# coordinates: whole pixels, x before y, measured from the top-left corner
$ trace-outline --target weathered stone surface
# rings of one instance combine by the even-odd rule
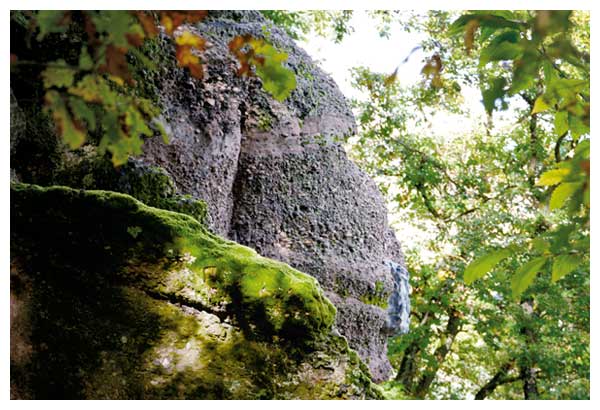
[[[400,288],[393,278],[388,262],[404,264],[400,245],[387,225],[385,204],[374,183],[348,159],[339,141],[345,136],[355,133],[355,123],[348,105],[332,79],[316,66],[307,54],[277,28],[270,27],[269,41],[289,54],[288,65],[296,73],[298,86],[284,102],[277,102],[262,90],[259,78],[238,78],[234,61],[226,47],[233,35],[248,33],[258,37],[264,36],[264,27],[269,25],[256,11],[210,12],[209,18],[196,27],[187,27],[209,40],[211,46],[204,54],[206,72],[203,80],[193,79],[175,63],[173,44],[163,37],[149,48],[158,67],[137,77],[138,82],[163,108],[164,125],[170,137],[168,146],[158,137],[146,141],[143,155],[115,171],[106,159],[97,157],[91,144],[76,153],[62,151],[45,119],[28,117],[28,138],[13,139],[13,124],[20,124],[11,95],[11,171],[17,180],[45,185],[58,184],[84,189],[102,189],[127,193],[148,205],[185,213],[207,223],[212,232],[258,250],[262,255],[282,261],[318,279],[327,296],[338,309],[336,326],[369,367],[374,380],[384,380],[389,376],[391,368],[386,356],[386,338],[403,327],[396,310],[399,304],[387,302]],[[15,83],[18,97],[29,92]]]
[[[210,234],[190,216],[148,207],[128,196],[105,191],[74,190],[62,187],[42,188],[34,185],[16,184],[11,187],[11,398],[62,398],[124,399],[189,398],[215,399],[292,398],[380,398],[379,392],[369,379],[367,370],[343,338],[330,332],[336,310],[324,296],[316,280],[281,263],[263,258],[250,249]]]
[[[206,200],[212,230],[316,277],[339,310],[337,327],[368,364],[375,380],[385,380],[392,370],[386,356],[386,341],[388,334],[398,329],[398,322],[391,327],[386,312],[387,300],[396,287],[387,261],[404,264],[399,244],[387,224],[386,210],[383,200],[374,183],[348,159],[340,143],[342,137],[355,133],[355,122],[345,99],[331,78],[319,69],[305,52],[277,28],[270,28],[269,41],[289,54],[288,64],[297,74],[298,86],[284,103],[274,100],[261,89],[259,79],[239,79],[235,74],[235,62],[228,53],[227,43],[234,35],[248,33],[262,38],[266,21],[256,12],[221,12],[212,14],[210,18],[192,30],[209,39],[212,46],[205,54],[207,65],[206,78],[201,81],[192,80],[183,70],[171,69],[157,80],[157,87],[172,142],[166,147],[158,138],[146,142],[143,160],[161,166],[172,176],[179,191]]]

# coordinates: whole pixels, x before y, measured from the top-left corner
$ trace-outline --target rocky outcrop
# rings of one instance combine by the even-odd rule
[[[161,398],[244,399],[273,398],[283,399],[380,398],[378,390],[370,381],[367,370],[342,337],[331,332],[336,310],[323,294],[315,279],[286,265],[259,256],[254,250],[215,236],[190,216],[145,206],[129,196],[107,191],[86,191],[60,187],[42,188],[34,185],[14,184],[11,189],[11,397],[18,398],[157,399]]]
[[[402,280],[403,257],[399,244],[387,223],[385,204],[376,186],[346,155],[340,141],[357,130],[349,107],[332,79],[316,66],[307,54],[280,30],[272,26],[257,12],[212,12],[198,27],[187,27],[211,42],[203,57],[206,69],[203,80],[196,80],[174,63],[172,42],[161,37],[146,50],[157,64],[156,70],[144,70],[137,83],[163,108],[163,121],[171,142],[165,144],[159,137],[146,140],[142,156],[115,170],[90,144],[77,152],[62,152],[46,123],[42,128],[32,115],[26,114],[35,137],[22,138],[16,125],[13,145],[13,106],[29,89],[19,90],[16,100],[11,96],[11,178],[14,169],[14,180],[45,185],[64,185],[84,190],[99,189],[126,193],[150,206],[186,214],[215,234],[255,249],[259,254],[285,263],[317,279],[326,296],[337,309],[334,326],[367,365],[374,381],[387,380],[392,369],[386,356],[388,335],[406,328],[406,299],[399,292],[408,290]],[[111,270],[109,284],[124,300],[101,293],[80,296],[69,287],[64,300],[99,301],[76,318],[51,317],[71,329],[73,320],[93,319],[95,312],[108,311],[101,321],[90,324],[103,330],[112,319],[119,330],[124,325],[117,312],[135,303],[129,301],[131,294],[140,295],[141,304],[156,313],[159,326],[175,329],[159,312],[194,317],[200,324],[230,332],[244,347],[256,342],[240,358],[248,373],[223,359],[216,360],[221,369],[231,366],[251,379],[239,393],[230,393],[235,377],[224,370],[216,373],[223,381],[200,379],[214,387],[208,395],[245,398],[311,396],[303,393],[307,380],[332,386],[332,390],[314,392],[313,397],[360,397],[373,396],[366,384],[343,381],[349,373],[360,375],[357,357],[345,349],[344,338],[330,336],[296,358],[294,347],[280,345],[273,339],[255,341],[249,334],[267,332],[256,316],[251,325],[238,317],[236,323],[226,323],[224,317],[236,317],[240,308],[204,310],[182,300],[175,290],[142,292],[147,282],[120,283],[122,268]],[[275,100],[262,90],[259,78],[238,78],[236,61],[231,57],[226,44],[236,34],[267,35],[270,42],[289,54],[288,65],[296,73],[297,87],[283,103]],[[19,257],[13,266],[17,285],[29,290],[14,299],[15,313],[32,300],[32,289],[41,284]],[[269,373],[275,384],[255,380],[249,356],[268,362],[268,349],[278,353],[270,359],[288,364],[285,375]],[[94,345],[97,351],[81,354],[96,363],[80,371],[91,372],[104,362],[127,370],[131,366],[114,355],[108,340]],[[143,346],[159,346],[162,339],[143,339],[135,347],[137,361],[150,354]],[[161,386],[168,386],[172,396],[179,394],[174,379],[189,377],[172,373]],[[180,350],[182,341],[189,336],[175,330],[169,338]],[[143,312],[134,309],[128,318],[147,323]],[[30,366],[23,377],[42,377],[41,382],[49,383],[50,375],[37,376]],[[61,337],[89,337],[89,328],[76,328],[84,334],[67,333]],[[79,282],[78,289],[95,288],[97,282]],[[160,393],[128,393],[136,397],[155,397]],[[27,341],[26,326],[14,330]],[[114,302],[114,309],[100,303],[103,297]],[[292,393],[280,386],[302,385]],[[240,350],[227,344],[223,353]],[[143,226],[127,223],[134,233]],[[51,357],[58,369],[64,361]],[[65,252],[61,263],[71,266]],[[50,294],[61,290],[51,283]],[[20,351],[32,352],[26,342]],[[75,383],[80,386],[85,379],[82,375]],[[344,392],[343,384],[356,386]],[[329,332],[327,325],[316,333]],[[102,391],[97,383],[89,388]],[[157,243],[164,244],[166,239],[157,238]],[[182,395],[194,395],[188,389]]]
[[[236,63],[229,54],[226,44],[234,35],[248,33],[262,38],[267,22],[256,12],[221,12],[212,14],[210,18],[192,30],[209,39],[212,46],[205,54],[208,66],[205,80],[195,81],[182,70],[170,69],[161,73],[155,84],[168,122],[170,142],[167,147],[157,138],[145,143],[143,161],[162,167],[172,176],[178,191],[206,201],[208,205],[209,225],[213,231],[253,248],[264,255],[287,263],[317,278],[338,310],[337,327],[367,363],[376,381],[389,377],[391,368],[386,356],[386,341],[389,333],[399,330],[400,324],[389,319],[387,312],[388,300],[398,286],[390,272],[389,261],[404,265],[399,244],[387,224],[386,207],[374,182],[348,159],[341,145],[341,140],[355,132],[355,123],[348,105],[332,79],[319,69],[307,54],[277,28],[271,27],[267,38],[278,48],[287,52],[289,67],[295,71],[299,83],[290,97],[281,103],[271,98],[261,89],[259,79],[240,79],[235,73]]]

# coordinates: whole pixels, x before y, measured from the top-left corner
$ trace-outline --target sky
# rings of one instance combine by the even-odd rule
[[[336,44],[330,39],[312,35],[305,41],[300,41],[299,45],[307,51],[312,57],[320,62],[323,69],[333,76],[342,91],[347,97],[354,98],[360,97],[357,91],[352,88],[349,70],[353,67],[366,66],[374,71],[392,73],[413,48],[419,45],[422,36],[415,33],[406,33],[398,25],[393,26],[389,38],[380,37],[373,19],[364,11],[355,11],[349,24],[354,28],[354,32],[345,36],[341,43]],[[398,74],[398,79],[402,85],[410,85],[419,80],[423,54],[417,51],[411,57],[408,63],[402,65]]]

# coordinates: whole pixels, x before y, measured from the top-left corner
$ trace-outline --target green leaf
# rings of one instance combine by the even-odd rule
[[[537,50],[531,46],[524,51],[522,56],[514,61],[514,68],[512,82],[510,89],[511,94],[515,94],[522,90],[531,88],[535,85],[539,69],[539,56]]]
[[[71,96],[69,99],[69,105],[74,115],[78,120],[82,120],[86,122],[88,126],[88,129],[92,130],[96,129],[96,121],[95,114],[91,108],[82,100],[79,98]]]
[[[82,46],[81,51],[79,58],[79,68],[82,70],[87,71],[92,69],[94,64],[92,59],[87,50],[87,46]]]
[[[482,94],[483,102],[486,112],[491,113],[496,107],[496,102],[499,98],[503,101],[506,94],[505,88],[506,84],[506,79],[502,77],[499,77],[491,80],[487,89],[482,90]]]
[[[118,166],[126,163],[130,155],[140,155],[142,151],[143,140],[141,138],[134,136],[121,136],[117,141],[112,143],[107,146],[107,150],[112,153],[112,161],[115,166]]]
[[[462,32],[463,29],[470,20],[478,20],[481,27],[484,28],[494,29],[513,28],[513,29],[522,27],[522,23],[505,18],[499,15],[495,12],[486,10],[485,12],[462,15],[449,26],[449,35],[456,35]]]
[[[138,226],[130,226],[128,228],[127,226],[127,231],[135,240],[138,236],[142,231],[142,228]]]
[[[72,68],[68,67],[67,63],[61,59],[48,64],[50,65],[42,72],[43,83],[45,88],[58,87],[69,87],[73,84],[75,72]]]
[[[67,26],[61,23],[65,20],[65,15],[66,11],[60,10],[41,10],[37,12],[36,19],[39,30],[37,38],[38,41],[41,41],[47,34],[51,33],[66,32]]]
[[[511,255],[511,250],[507,249],[501,249],[489,253],[479,258],[468,265],[464,272],[464,280],[467,285],[482,277],[493,268],[502,260]]]
[[[554,129],[556,136],[560,136],[564,134],[568,131],[569,127],[568,118],[568,112],[564,111],[560,111],[555,114],[554,125]]]
[[[482,66],[491,61],[513,60],[520,57],[522,53],[522,47],[518,44],[519,34],[515,31],[509,31],[501,34],[494,38],[487,47],[481,50],[479,65]]]
[[[571,132],[572,137],[576,140],[582,135],[590,134],[590,129],[578,116],[574,115],[569,115],[569,128]]]
[[[538,186],[550,186],[558,184],[562,182],[565,177],[569,175],[571,169],[567,168],[561,168],[557,169],[553,169],[545,172],[541,175],[539,181],[535,184]]]
[[[519,45],[506,42],[504,42],[494,46],[489,46],[482,50],[480,56],[480,66],[484,66],[487,62],[509,60],[513,60],[517,58],[521,55],[522,51]]]
[[[534,106],[531,113],[532,115],[538,113],[545,111],[550,108],[551,108],[550,104],[546,101],[544,96],[542,95],[535,100]]]
[[[120,47],[130,48],[127,37],[128,34],[133,34],[133,20],[132,16],[129,12],[121,10],[103,10],[91,14],[91,18],[98,33],[102,33],[107,35],[106,41],[108,42]]]
[[[81,79],[74,87],[70,87],[68,91],[72,94],[80,97],[87,102],[101,104],[106,108],[110,109],[116,106],[119,98],[118,94],[114,91],[108,83],[107,80],[99,75],[92,74],[88,74]]]
[[[273,96],[276,100],[283,101],[296,88],[296,78],[294,73],[289,69],[285,68],[282,64],[289,56],[285,53],[279,52],[271,45],[262,40],[256,39],[252,39],[250,43],[256,54],[261,56],[264,60],[262,64],[256,64],[256,74],[262,80],[263,88]]]
[[[582,141],[576,146],[575,151],[575,157],[577,157],[583,159],[589,159],[590,157],[590,141],[591,140],[587,139]]]
[[[551,244],[545,239],[539,237],[532,240],[532,245],[535,250],[541,253],[548,250],[550,248]]]
[[[552,194],[549,205],[551,210],[560,209],[570,197],[582,186],[582,182],[565,182],[557,186]]]
[[[570,249],[570,237],[572,233],[576,230],[577,226],[574,224],[567,224],[559,227],[552,235],[552,240],[550,249],[552,253],[557,254],[563,253],[565,249]]]
[[[512,279],[511,285],[513,296],[516,298],[520,296],[532,283],[537,273],[542,269],[546,262],[548,258],[546,257],[538,257],[531,260],[525,264],[520,267],[516,272]]]
[[[140,112],[135,106],[130,106],[125,113],[125,123],[127,127],[128,133],[132,136],[139,136],[143,135],[147,136],[151,136],[152,132],[149,127],[144,117]]]
[[[558,75],[556,70],[550,61],[544,61],[542,64],[543,71],[544,75],[544,79],[547,85],[549,86],[555,81],[558,79]]]
[[[582,261],[581,256],[568,254],[558,256],[554,259],[552,271],[552,282],[556,282],[574,270],[580,265]]]

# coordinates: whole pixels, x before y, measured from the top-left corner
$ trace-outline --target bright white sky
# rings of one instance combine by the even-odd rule
[[[369,17],[365,11],[355,11],[350,24],[356,30],[351,34],[346,36],[342,42],[337,44],[328,39],[317,36],[312,36],[305,42],[300,42],[300,46],[306,50],[314,59],[319,61],[323,69],[332,75],[344,93],[347,97],[356,98],[361,96],[351,87],[350,68],[360,66],[368,66],[372,71],[391,73],[411,51],[414,47],[418,46],[422,37],[415,33],[406,33],[397,25],[392,27],[389,39],[380,37],[373,19]],[[408,63],[401,66],[398,77],[402,85],[411,85],[420,79],[421,61],[423,54],[417,51],[412,56]]]

